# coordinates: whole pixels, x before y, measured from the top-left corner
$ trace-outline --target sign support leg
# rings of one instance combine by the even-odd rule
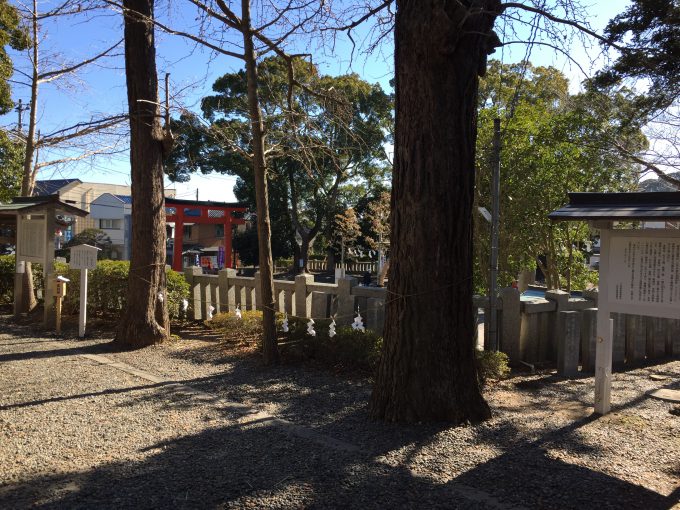
[[[88,269],[86,268],[80,270],[80,295],[79,326],[79,337],[82,338],[85,336],[86,323],[87,307],[87,297],[88,275]]]

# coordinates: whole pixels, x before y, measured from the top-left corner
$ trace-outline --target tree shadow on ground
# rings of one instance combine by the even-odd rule
[[[205,508],[218,506],[272,508],[509,508],[515,505],[547,509],[621,508],[668,509],[674,504],[673,500],[643,488],[586,468],[572,465],[550,457],[540,448],[516,449],[484,462],[443,484],[419,474],[402,464],[391,466],[365,451],[353,452],[339,451],[286,433],[265,421],[257,424],[224,426],[169,442],[155,444],[147,450],[152,454],[140,462],[116,462],[80,473],[38,477],[24,483],[6,485],[0,489],[0,502],[7,508],[35,506],[42,508]]]

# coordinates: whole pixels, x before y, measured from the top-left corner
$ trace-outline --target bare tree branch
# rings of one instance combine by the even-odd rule
[[[57,70],[38,74],[38,79],[39,83],[50,82],[65,75],[76,71],[81,68],[98,60],[98,59],[111,55],[107,55],[124,41],[121,39],[111,47],[89,59],[80,62],[71,66]]]

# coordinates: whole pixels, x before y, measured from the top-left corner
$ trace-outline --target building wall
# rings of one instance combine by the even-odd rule
[[[193,224],[191,227],[191,237],[184,237],[183,242],[185,244],[198,244],[206,248],[224,246],[224,242],[223,227],[218,237],[216,229],[217,226],[212,224]]]
[[[75,182],[66,186],[59,191],[60,199],[65,202],[87,211],[90,211],[92,202],[103,194],[108,193],[115,195],[131,195],[131,186],[103,183],[83,182],[81,183]],[[89,216],[84,218],[78,218],[75,225],[74,234],[79,233],[88,228],[98,228],[98,222],[93,218]],[[174,189],[165,189],[165,197],[174,197],[176,192]]]

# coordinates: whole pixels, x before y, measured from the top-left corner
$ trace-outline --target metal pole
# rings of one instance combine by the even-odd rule
[[[493,152],[492,177],[492,211],[491,234],[490,273],[489,298],[489,307],[490,315],[488,323],[489,331],[489,346],[491,350],[498,351],[497,312],[497,283],[498,261],[499,227],[500,161],[501,142],[500,119],[495,118],[494,123]]]

